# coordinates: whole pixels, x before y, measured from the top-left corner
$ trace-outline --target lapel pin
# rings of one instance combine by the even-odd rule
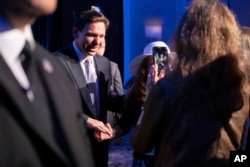
[[[43,59],[42,63],[44,70],[48,72],[48,73],[52,73],[53,71],[53,67],[51,63],[50,64],[49,60],[45,59]]]

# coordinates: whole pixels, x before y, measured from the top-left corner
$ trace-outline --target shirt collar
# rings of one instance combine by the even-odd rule
[[[0,53],[6,61],[6,59],[11,60],[13,61],[17,59],[21,51],[22,50],[26,40],[28,41],[30,45],[32,50],[36,49],[35,48],[35,43],[32,32],[31,27],[31,25],[26,25],[26,28],[25,26],[24,31],[22,31],[16,28],[14,28],[5,20],[1,17],[0,18],[0,44],[1,42],[0,49]]]
[[[80,62],[84,60],[86,57],[80,50],[77,46],[74,40],[73,43],[73,47],[77,55],[78,59]]]
[[[90,56],[85,56],[84,53],[83,54],[77,46],[74,40],[73,42],[73,47],[77,55],[79,61],[82,62],[83,60],[83,62],[87,59],[92,59],[93,62],[93,56],[92,55]]]

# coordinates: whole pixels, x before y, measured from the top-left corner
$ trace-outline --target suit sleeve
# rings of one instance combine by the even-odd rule
[[[124,93],[123,84],[120,72],[117,64],[113,62],[110,62],[110,67],[111,79],[112,77],[111,81],[110,90],[113,96],[114,95],[123,95]]]
[[[109,89],[108,110],[113,111],[111,112],[122,113],[124,112],[124,98],[123,85],[119,69],[118,70],[118,66],[116,63],[109,61],[109,72],[110,76],[109,83]]]

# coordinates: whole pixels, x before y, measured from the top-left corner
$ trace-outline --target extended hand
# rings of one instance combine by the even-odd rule
[[[112,134],[111,135],[108,133],[96,130],[94,131],[94,135],[98,142],[100,142],[104,140],[107,140],[113,138],[113,131],[109,123],[105,124],[105,125],[109,130]]]
[[[108,135],[112,136],[113,132],[112,133],[112,129],[108,123],[106,125],[102,122],[98,120],[92,118],[88,118],[86,122],[88,127],[97,131],[108,134]]]

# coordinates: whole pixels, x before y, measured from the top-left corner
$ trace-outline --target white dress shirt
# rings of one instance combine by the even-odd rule
[[[30,25],[27,25],[23,31],[20,30],[12,27],[1,16],[0,18],[0,54],[9,67],[15,77],[19,83],[24,89],[28,89],[30,85],[28,80],[26,74],[23,69],[20,61],[19,56],[24,46],[26,40],[28,41],[30,45],[33,50],[35,49],[35,43]]]
[[[91,100],[92,100],[92,104],[94,105],[94,109],[98,111],[97,112],[99,111],[99,89],[98,80],[96,72],[96,67],[94,61],[94,57],[92,56],[85,56],[79,49],[76,45],[74,41],[73,43],[73,47],[77,55],[82,69],[86,80],[87,82],[87,84],[93,84],[93,82],[95,86],[94,90],[90,90],[90,89],[94,88],[90,86],[89,87]],[[90,65],[88,68],[86,65],[86,61],[88,60],[90,64]],[[90,80],[89,76],[89,72],[90,73],[93,75],[94,75]]]

